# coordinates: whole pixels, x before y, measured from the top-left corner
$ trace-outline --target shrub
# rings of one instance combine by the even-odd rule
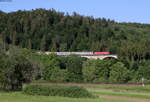
[[[34,95],[50,96],[61,96],[65,97],[80,98],[95,98],[95,96],[90,93],[85,89],[83,87],[73,86],[56,85],[27,85],[23,90],[23,91],[25,94]]]

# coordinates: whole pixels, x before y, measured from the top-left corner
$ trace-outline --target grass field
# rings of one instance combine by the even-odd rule
[[[103,85],[84,85],[81,86],[84,87],[92,93],[97,95],[100,97],[95,99],[79,98],[71,98],[61,97],[43,96],[34,96],[26,95],[21,92],[10,92],[8,93],[4,92],[0,92],[0,102],[150,102],[150,86],[143,87],[137,86],[123,86]]]
[[[117,100],[107,99],[103,98],[89,99],[83,98],[79,99],[75,98],[69,98],[59,97],[43,96],[33,96],[25,95],[20,92],[12,92],[10,93],[0,93],[0,102],[134,102],[132,101],[127,101],[121,100],[123,101]]]
[[[150,86],[143,87],[141,86],[133,86],[135,87],[131,86],[86,86],[87,89],[91,92],[98,95],[104,95],[119,96],[124,96],[128,97],[143,98],[150,99]]]
[[[92,86],[84,86],[87,88],[102,89],[106,89],[120,91],[128,91],[141,92],[150,92],[150,86],[144,86],[146,87],[140,86],[127,86],[129,85],[123,86],[125,85],[121,86],[122,85],[118,86],[120,85],[101,85],[97,86],[99,85],[94,86],[90,85]]]
[[[109,98],[113,98],[112,96],[117,97],[119,98],[117,99],[126,98],[126,100],[131,100],[133,99],[138,102],[150,102],[150,86],[144,86],[146,87],[138,86],[116,86],[110,85],[107,85],[103,86],[85,86],[88,90],[94,94],[102,96],[105,95],[103,96],[107,96],[108,99]],[[108,97],[109,96],[110,96],[112,97]]]

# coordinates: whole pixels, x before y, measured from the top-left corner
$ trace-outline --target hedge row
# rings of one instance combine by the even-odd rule
[[[97,97],[88,92],[85,88],[77,86],[72,86],[56,85],[27,85],[23,90],[23,91],[25,94],[34,95],[50,96],[61,96],[65,97],[80,98],[93,98]]]

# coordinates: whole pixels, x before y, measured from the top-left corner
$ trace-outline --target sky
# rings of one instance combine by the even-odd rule
[[[118,22],[133,22],[150,24],[150,0],[8,0],[12,2],[3,2],[7,0],[0,0],[0,10],[6,12],[13,12],[19,10],[30,10],[38,8],[51,9],[53,8],[54,9],[57,11],[63,12],[71,14],[74,12],[76,12],[84,16],[92,16],[95,18],[105,18],[117,21]]]

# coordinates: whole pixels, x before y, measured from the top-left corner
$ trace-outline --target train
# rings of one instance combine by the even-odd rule
[[[67,56],[65,55],[70,55],[74,54],[74,55],[87,56],[92,56],[105,55],[109,55],[111,53],[106,51],[102,52],[50,52],[46,51],[48,52],[37,52],[40,54],[48,54],[46,55],[51,54],[62,55]]]

